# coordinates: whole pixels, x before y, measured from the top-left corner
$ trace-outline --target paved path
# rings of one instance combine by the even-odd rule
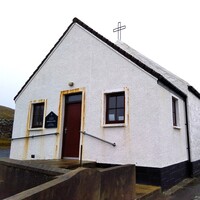
[[[171,198],[173,200],[179,199],[184,200],[200,200],[200,178],[198,178],[193,181],[193,182],[188,185],[184,187],[183,188],[172,195]]]
[[[195,178],[194,181],[193,181],[187,185],[184,186],[180,189],[174,193],[170,195],[168,194],[169,195],[164,195],[164,194],[159,197],[158,197],[154,200],[200,200],[200,176],[199,178]]]

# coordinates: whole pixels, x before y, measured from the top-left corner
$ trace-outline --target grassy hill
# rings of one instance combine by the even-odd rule
[[[14,116],[14,110],[10,108],[3,106],[0,105],[0,119],[13,120]]]
[[[7,147],[11,146],[10,145],[10,138],[12,133],[12,129],[14,117],[14,110],[10,108],[3,106],[0,105],[0,148]]]

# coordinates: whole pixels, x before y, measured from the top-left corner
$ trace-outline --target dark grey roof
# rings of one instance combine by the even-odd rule
[[[178,94],[184,98],[188,97],[187,96],[185,93],[173,84],[161,74],[156,71],[146,64],[129,53],[107,39],[94,30],[77,18],[74,18],[73,21],[67,29],[63,34],[58,41],[50,51],[41,63],[29,78],[24,85],[17,94],[14,98],[14,101],[26,86],[31,79],[40,68],[56,47],[68,31],[73,24],[76,23],[78,24],[95,36],[105,43],[118,52],[134,63],[147,72],[158,79],[158,83],[159,82],[163,84]],[[200,95],[198,92],[194,92],[195,96],[198,93],[197,98],[198,97],[199,99]]]

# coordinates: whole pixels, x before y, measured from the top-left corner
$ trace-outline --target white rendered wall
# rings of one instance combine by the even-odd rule
[[[184,102],[180,98],[180,129],[174,129],[172,125],[171,99],[172,95],[169,91],[158,85],[156,79],[142,70],[105,44],[77,25],[74,25],[62,42],[40,69],[19,96],[16,102],[16,113],[13,134],[13,138],[30,135],[51,133],[52,132],[59,132],[59,136],[46,136],[42,138],[38,138],[23,140],[14,140],[12,143],[11,154],[11,158],[20,159],[31,159],[32,154],[36,155],[36,159],[49,159],[60,158],[62,145],[62,125],[56,129],[45,129],[38,131],[28,131],[27,123],[28,119],[28,109],[32,100],[46,99],[46,115],[52,111],[59,116],[61,115],[59,105],[61,105],[60,98],[61,91],[65,91],[77,88],[85,88],[85,118],[84,131],[103,139],[117,143],[116,147],[101,142],[85,135],[81,140],[83,147],[83,159],[88,160],[92,160],[103,163],[113,163],[122,164],[133,163],[139,166],[160,167],[166,166],[187,160],[187,154]],[[103,127],[103,115],[104,91],[122,90],[126,90],[127,105],[126,103],[127,117],[126,127]],[[71,81],[74,81],[74,87],[69,87],[67,83]]]
[[[193,162],[199,160],[200,160],[200,100],[195,96],[191,93],[189,91],[188,96],[188,111],[189,123],[190,141],[191,157],[191,161]]]

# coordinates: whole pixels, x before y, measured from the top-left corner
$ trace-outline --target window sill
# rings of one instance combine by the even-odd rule
[[[42,127],[40,128],[33,128],[27,129],[30,131],[41,131],[45,129]]]
[[[103,127],[106,127],[104,128],[109,127],[125,127],[127,125],[124,123],[120,123],[118,124],[103,124]]]
[[[176,129],[180,130],[182,128],[179,126],[173,126],[174,129]]]

